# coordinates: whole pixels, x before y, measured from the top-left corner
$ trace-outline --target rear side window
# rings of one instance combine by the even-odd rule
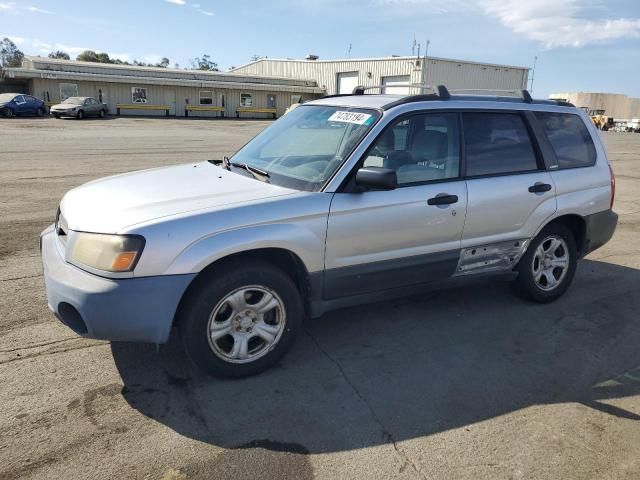
[[[550,142],[557,158],[558,168],[561,169],[591,166],[596,163],[596,150],[587,128],[579,115],[543,112],[536,112],[535,114]]]
[[[537,170],[538,168],[535,152],[526,126],[521,116],[514,113],[463,113],[463,119],[466,159],[466,176],[473,176],[503,174]]]

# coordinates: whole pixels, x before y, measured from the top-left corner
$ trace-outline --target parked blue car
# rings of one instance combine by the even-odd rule
[[[6,93],[4,94],[0,94],[0,115],[7,117],[22,116],[36,116],[41,117],[47,112],[45,102],[35,97],[24,94]]]

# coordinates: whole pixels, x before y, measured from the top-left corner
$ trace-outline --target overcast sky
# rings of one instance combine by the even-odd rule
[[[640,0],[268,0],[0,0],[0,38],[8,36],[27,54],[44,55],[55,49],[65,50],[73,57],[84,49],[103,51],[122,59],[155,62],[165,55],[182,66],[189,66],[189,60],[206,53],[224,70],[248,62],[253,54],[278,58],[301,58],[309,52],[326,59],[346,57],[351,43],[351,57],[374,57],[411,54],[414,37],[424,46],[430,39],[429,54],[435,56],[532,67],[535,55],[539,58],[535,74],[534,95],[542,97],[554,92],[577,91],[617,92],[640,97]]]

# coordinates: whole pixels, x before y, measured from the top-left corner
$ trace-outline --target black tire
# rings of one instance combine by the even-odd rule
[[[518,275],[515,281],[516,292],[528,299],[540,303],[548,303],[554,301],[565,293],[569,287],[575,274],[577,262],[577,252],[576,243],[573,233],[562,224],[557,223],[548,225],[535,237],[516,267]],[[552,275],[559,277],[559,282],[549,290],[544,288],[536,281],[534,270],[536,266],[534,258],[541,244],[551,245],[547,241],[551,237],[559,238],[565,242],[560,251],[564,250],[565,244],[568,257],[566,272],[562,276],[556,269],[552,270]]]
[[[15,116],[15,114],[11,108],[7,108],[5,111],[5,117],[7,118],[11,118]]]
[[[42,108],[38,108],[36,111],[36,116],[38,117],[42,117],[44,116],[44,112]]]
[[[55,114],[53,114],[54,118],[59,119],[61,118],[61,115]]]
[[[83,110],[79,110],[76,117],[78,120],[82,120],[84,118],[84,114]]]
[[[105,110],[100,110],[99,115],[100,118],[105,118],[106,113]]]
[[[236,261],[229,263],[224,267],[196,281],[181,304],[178,320],[183,345],[188,356],[194,364],[207,374],[223,378],[237,378],[258,374],[277,363],[291,346],[300,328],[304,315],[303,303],[299,292],[291,277],[278,268],[267,262],[256,260]],[[210,317],[228,295],[237,290],[250,285],[265,287],[276,294],[282,301],[285,321],[278,341],[269,349],[265,349],[261,357],[247,363],[233,363],[215,352],[209,337]],[[229,339],[231,333],[217,341],[226,339],[234,344],[233,338]]]

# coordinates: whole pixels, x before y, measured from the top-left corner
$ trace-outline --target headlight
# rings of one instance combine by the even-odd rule
[[[70,262],[79,264],[99,270],[110,272],[129,272],[133,270],[142,252],[145,242],[144,237],[133,235],[114,235],[74,232],[68,247]]]

